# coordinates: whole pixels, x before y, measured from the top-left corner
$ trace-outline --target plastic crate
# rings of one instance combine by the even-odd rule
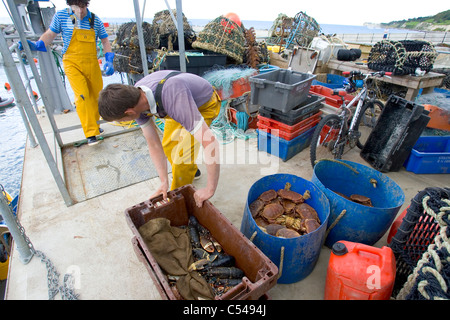
[[[279,137],[289,141],[293,139],[319,123],[321,119],[321,112],[319,112],[314,115],[292,126],[287,125],[272,119],[266,118],[262,116],[258,116],[258,120],[257,125],[258,129]]]
[[[315,95],[309,95],[307,99],[302,103],[297,106],[293,109],[286,113],[281,112],[274,109],[261,106],[259,110],[260,115],[283,123],[289,125],[294,125],[318,112],[323,107],[322,103],[326,98]]]
[[[228,108],[228,115],[231,122],[237,125],[237,110],[233,108]],[[244,129],[246,130],[249,129],[256,129],[257,127],[258,119],[257,117],[249,116],[248,121],[248,128]]]
[[[216,300],[227,300],[231,299],[244,300],[257,300],[277,283],[278,268],[228,220],[209,201],[205,201],[201,208],[197,207],[193,195],[196,190],[192,185],[186,185],[168,192],[169,202],[163,202],[162,195],[138,204],[125,210],[126,220],[134,236],[132,240],[138,258],[144,263],[163,299],[174,300],[178,299],[170,287],[167,278],[155,260],[145,244],[144,240],[138,230],[143,225],[151,219],[162,217],[169,219],[172,226],[182,226],[187,225],[189,215],[195,216],[200,223],[211,232],[212,236],[220,243],[224,251],[235,258],[237,267],[244,271],[245,275],[240,283],[221,296],[216,296]]]
[[[257,75],[249,78],[251,86],[251,103],[271,108],[284,112],[288,112],[300,104],[308,98],[308,94],[312,80],[317,76],[310,74],[283,69],[278,69],[273,71]]]
[[[413,172],[417,174],[446,174],[450,173],[450,136],[422,136],[417,141],[404,165],[407,171]]]
[[[217,92],[222,101],[223,100],[240,97],[246,93],[247,92],[251,91],[251,87],[248,78],[241,78],[232,82],[230,92],[226,93],[222,89],[217,91]]]
[[[270,134],[270,133],[265,132],[258,129],[257,131],[258,137],[258,150],[267,152],[280,158],[284,161],[288,160],[309,146],[311,142],[312,136],[316,127],[316,125],[302,134],[290,141],[284,139]]]
[[[360,154],[362,158],[369,162],[372,167],[382,172],[397,171],[401,168],[430,119],[428,112],[424,107],[407,100],[391,94],[374,128],[368,138]]]
[[[333,95],[333,89],[328,88],[324,86],[318,85],[312,85],[309,92],[310,94],[317,95],[323,97],[324,97],[324,103],[331,106],[338,108],[342,107],[342,101],[341,97],[337,95]],[[354,96],[349,94],[345,94],[344,99],[347,105],[354,97]]]
[[[189,55],[189,53],[202,53],[202,52],[198,51],[187,51],[188,57],[186,60],[186,72],[191,73],[201,76],[215,65],[225,66],[227,57],[224,55],[211,52],[204,52],[203,55]],[[179,55],[167,55],[159,66],[159,70],[180,70],[180,59]]]

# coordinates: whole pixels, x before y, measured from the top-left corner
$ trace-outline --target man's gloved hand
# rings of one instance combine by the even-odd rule
[[[35,42],[33,42],[29,40],[27,40],[28,44],[29,44],[30,50],[35,51],[47,52],[47,50],[45,44],[42,40],[39,40]],[[19,42],[19,50],[23,50],[23,46],[20,40]]]
[[[115,54],[116,53],[110,52],[106,52],[105,55],[105,62],[103,70],[104,75],[109,76],[113,75],[114,73],[113,61]]]

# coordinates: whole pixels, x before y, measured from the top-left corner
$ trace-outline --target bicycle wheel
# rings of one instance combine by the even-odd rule
[[[362,107],[361,111],[355,125],[355,130],[359,131],[361,134],[357,142],[357,148],[362,149],[367,141],[367,140],[376,124],[377,121],[381,113],[384,108],[384,104],[378,100],[371,101],[366,101]]]
[[[310,148],[310,158],[312,167],[314,167],[316,160],[325,159],[338,159],[341,157],[343,150],[343,145],[340,147],[336,147],[336,143],[342,123],[340,117],[334,114],[329,114],[322,119],[317,126],[312,137]]]

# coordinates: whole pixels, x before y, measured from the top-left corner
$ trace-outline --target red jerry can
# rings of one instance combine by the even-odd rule
[[[325,292],[325,300],[389,300],[391,296],[394,284],[396,271],[395,257],[391,249],[387,247],[378,248],[364,244],[345,241],[338,241],[333,245],[328,265]]]

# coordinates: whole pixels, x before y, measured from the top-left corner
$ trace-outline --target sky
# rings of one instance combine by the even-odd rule
[[[223,14],[230,12],[237,13],[241,20],[251,20],[274,21],[280,13],[293,17],[300,11],[312,17],[320,24],[361,25],[366,22],[379,23],[428,16],[450,9],[449,2],[441,0],[381,0],[365,1],[321,0],[299,1],[286,0],[282,1],[271,0],[182,0],[182,8],[187,19],[208,19],[212,20]],[[106,23],[108,18],[135,18],[134,0],[91,0],[89,9],[97,14]],[[147,0],[144,12],[144,18],[152,18],[156,12],[167,9],[166,1],[172,10],[176,8],[176,0]],[[40,6],[50,6],[54,4],[57,10],[67,8],[66,0],[53,0],[49,1],[41,1]],[[6,0],[0,3],[0,17],[8,17],[5,6]],[[144,0],[139,0],[141,15],[142,15]]]

